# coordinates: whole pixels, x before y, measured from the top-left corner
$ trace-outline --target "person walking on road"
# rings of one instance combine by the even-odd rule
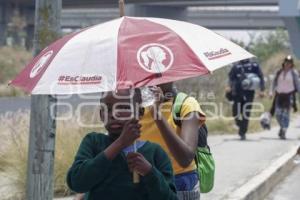
[[[272,115],[275,112],[276,119],[280,127],[279,134],[280,139],[286,139],[286,132],[289,125],[290,119],[290,109],[293,105],[294,111],[297,111],[296,102],[295,103],[296,92],[300,92],[299,78],[299,74],[294,68],[294,64],[292,56],[288,55],[283,61],[281,69],[278,70],[275,76],[270,93],[270,97],[274,97],[273,101],[274,108],[270,110]]]
[[[251,113],[252,103],[254,99],[255,94],[255,90],[259,88],[261,93],[259,93],[260,97],[263,97],[265,88],[264,77],[259,65],[257,62],[249,61],[251,60],[247,59],[239,62],[233,66],[229,74],[229,86],[227,89],[226,93],[229,93],[233,102],[232,111],[233,116],[236,124],[239,130],[238,133],[242,141],[246,139],[246,133],[248,129],[249,118]]]

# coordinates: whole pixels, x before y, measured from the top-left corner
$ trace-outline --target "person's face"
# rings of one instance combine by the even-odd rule
[[[104,125],[108,132],[110,136],[114,139],[118,138],[122,131],[124,124],[128,121],[134,118],[139,118],[140,113],[139,110],[139,103],[137,95],[135,95],[131,94],[129,90],[123,90],[116,93],[110,92],[105,94],[105,95],[101,100],[101,102],[100,117],[104,124]]]
[[[158,87],[160,87],[164,93],[170,91],[172,91],[173,87],[173,83],[171,82],[167,83],[166,83],[158,85]]]
[[[288,61],[285,61],[284,65],[284,69],[287,70],[291,69],[293,65],[292,62]]]

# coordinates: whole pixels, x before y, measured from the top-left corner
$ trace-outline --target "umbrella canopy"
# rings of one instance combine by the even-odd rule
[[[201,75],[209,73],[221,67],[240,60],[254,57],[250,53],[232,42],[213,32],[203,27],[186,22],[157,18],[122,17],[102,24],[96,25],[68,35],[58,40],[46,48],[26,66],[23,70],[11,83],[33,94],[70,94],[91,93],[116,90],[131,87],[137,87],[155,85]]]

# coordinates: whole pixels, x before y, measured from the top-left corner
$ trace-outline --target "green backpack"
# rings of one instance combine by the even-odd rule
[[[200,188],[201,193],[207,193],[211,191],[214,185],[215,163],[215,162],[209,147],[207,143],[207,135],[208,131],[206,125],[204,124],[203,126],[199,127],[198,132],[199,133],[198,138],[198,146],[196,151],[195,160],[197,167],[197,172],[199,176]],[[178,126],[181,127],[181,121],[180,114],[181,108],[185,100],[189,97],[187,94],[179,92],[176,96],[173,102],[173,106],[172,110],[174,123]]]

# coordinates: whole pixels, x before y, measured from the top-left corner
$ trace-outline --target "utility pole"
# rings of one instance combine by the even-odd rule
[[[53,191],[54,185],[53,180],[55,143],[56,123],[55,119],[56,115],[56,100],[55,96],[45,95],[31,95],[31,102],[30,127],[28,159],[26,198],[28,200],[53,200]],[[35,0],[35,20],[34,43],[34,54],[35,56],[44,48],[60,36],[60,24],[62,1],[60,0]]]

